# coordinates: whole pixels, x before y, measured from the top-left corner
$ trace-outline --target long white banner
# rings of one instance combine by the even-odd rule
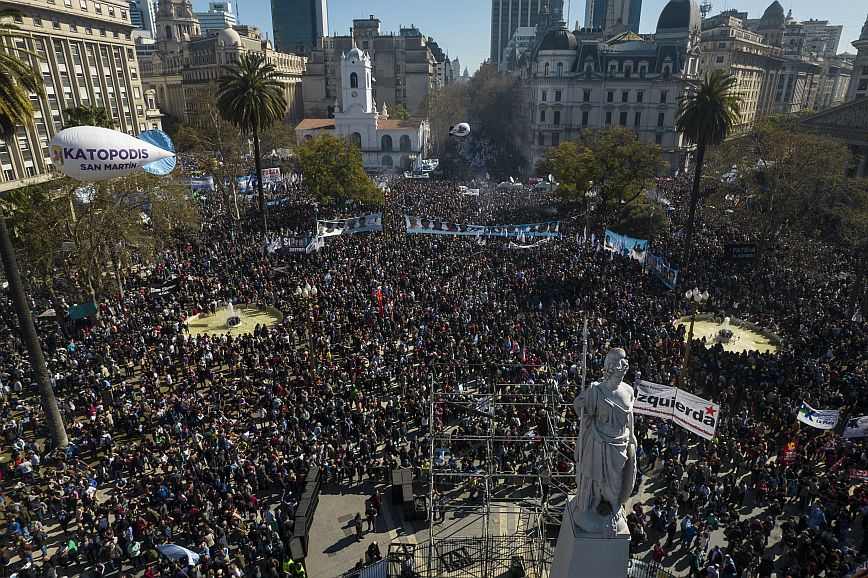
[[[337,220],[317,220],[317,237],[325,237],[357,233],[373,231],[382,231],[382,213],[376,213],[367,215]]]
[[[706,439],[713,439],[719,419],[720,406],[719,405],[677,388],[640,380],[637,385],[637,396],[634,405],[634,412],[638,414],[650,415],[673,420],[686,429]]]
[[[833,429],[837,426],[839,418],[839,411],[830,409],[814,409],[803,401],[797,415],[798,421],[819,429]]]

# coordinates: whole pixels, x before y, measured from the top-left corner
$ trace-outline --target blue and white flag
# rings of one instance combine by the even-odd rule
[[[854,417],[848,418],[842,437],[846,439],[868,437],[868,415],[864,416]]]
[[[830,409],[816,410],[803,401],[797,416],[798,421],[819,429],[823,429],[828,430],[833,429],[837,426],[839,419],[839,411]]]
[[[246,175],[248,176],[237,177],[237,192],[242,193],[249,192],[254,190],[256,186],[256,177],[253,175]]]
[[[214,180],[212,176],[207,177],[192,177],[190,180],[190,185],[192,190],[215,190]]]

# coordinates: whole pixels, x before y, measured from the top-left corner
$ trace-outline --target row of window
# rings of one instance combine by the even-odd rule
[[[546,141],[546,134],[542,132],[537,132],[537,145],[540,147],[547,147],[545,146],[557,147],[560,143],[560,133],[551,133],[548,144]],[[655,134],[655,143],[662,146],[663,138],[663,133],[659,132]],[[636,138],[640,138],[638,134]]]
[[[629,111],[621,111],[619,114],[619,126],[628,126]],[[661,128],[665,126],[666,112],[658,112],[656,127]],[[561,111],[555,110],[552,116],[552,124],[559,127],[561,123]],[[641,124],[642,114],[640,111],[635,111],[633,115],[633,126],[638,128]],[[587,127],[589,124],[589,111],[582,111],[581,122],[581,127]],[[605,125],[609,126],[613,124],[613,111],[605,111]],[[539,123],[545,123],[547,118],[547,110],[540,110],[539,119]]]
[[[592,89],[584,89],[582,98],[582,102],[586,103],[591,102],[592,96]],[[631,91],[623,89],[620,93],[620,103],[628,103]],[[608,90],[606,96],[606,103],[615,103],[616,90]],[[638,89],[635,93],[635,103],[642,103],[645,101],[644,96],[645,92]],[[668,91],[662,90],[659,94],[659,103],[664,104],[668,103]],[[562,102],[562,91],[558,90],[554,92],[554,102]],[[543,103],[548,101],[548,90],[542,90],[540,95],[540,99]]]
[[[107,8],[107,15],[112,18],[119,16],[121,20],[128,21],[128,14],[126,9],[120,9],[116,11],[114,6],[109,5]],[[102,4],[98,2],[94,2],[93,5],[95,14],[103,15],[103,8]],[[82,11],[88,11],[88,5],[87,0],[79,0],[79,6]],[[64,7],[68,8],[72,8],[72,0],[63,0]],[[14,19],[16,23],[22,23],[21,15],[16,15]],[[55,5],[57,0],[47,0],[48,4]]]

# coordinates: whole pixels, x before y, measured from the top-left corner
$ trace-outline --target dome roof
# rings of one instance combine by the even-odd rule
[[[543,38],[541,42],[538,50],[571,50],[575,49],[577,45],[577,41],[574,35],[569,31],[565,29],[549,31]]]
[[[785,22],[785,18],[783,6],[779,2],[778,0],[774,0],[764,12],[760,20],[761,24],[766,25],[780,25]]]
[[[346,55],[346,60],[357,61],[361,62],[365,58],[365,53],[357,47],[354,46]]]
[[[700,29],[701,24],[699,8],[695,0],[670,0],[661,13],[657,25],[657,32],[666,31]]]
[[[230,46],[241,45],[241,36],[234,29],[227,27],[219,32],[217,36],[217,43],[221,46]]]

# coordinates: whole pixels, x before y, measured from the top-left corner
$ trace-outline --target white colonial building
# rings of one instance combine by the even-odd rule
[[[419,119],[398,120],[389,118],[385,102],[378,113],[373,96],[371,59],[368,54],[354,46],[350,51],[341,56],[340,67],[342,99],[334,104],[334,118],[322,119],[305,119],[295,128],[298,139],[311,138],[322,130],[343,138],[348,139],[362,150],[365,169],[373,170],[409,169],[419,167],[425,155],[429,129],[427,121]]]

